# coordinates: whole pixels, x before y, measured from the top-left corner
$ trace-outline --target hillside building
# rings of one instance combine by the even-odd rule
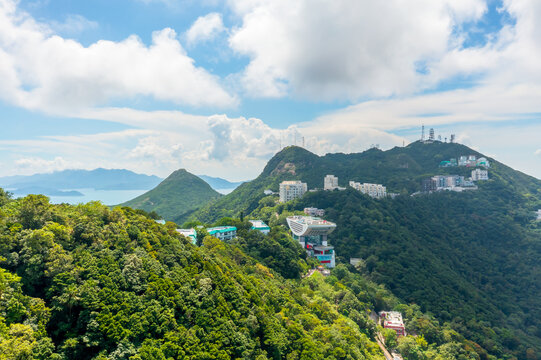
[[[482,158],[477,159],[476,164],[478,166],[480,166],[486,168],[490,168],[490,162],[484,157],[480,157]]]
[[[207,231],[210,235],[215,237],[223,241],[228,241],[234,239],[236,236],[237,228],[233,226],[222,226],[218,227],[208,228]]]
[[[325,215],[325,211],[326,210],[312,207],[307,207],[309,208],[304,208],[304,213],[307,215],[317,217],[321,217]]]
[[[380,184],[362,183],[362,184],[358,182],[350,181],[349,184],[351,187],[359,191],[364,194],[366,194],[373,198],[382,198],[386,196],[387,196],[387,191],[386,187]]]
[[[541,209],[540,209],[539,210],[538,209],[536,213],[537,217],[537,220],[541,220]]]
[[[158,220],[153,220],[157,223],[163,225],[165,225],[166,221],[162,219]]]
[[[471,172],[471,177],[472,181],[480,181],[489,180],[488,174],[488,170],[476,169]]]
[[[267,234],[270,232],[270,227],[265,223],[261,220],[249,220],[249,221],[252,225],[251,229],[253,230],[257,230],[261,232],[266,235]]]
[[[195,229],[191,228],[192,229],[176,229],[177,232],[191,240],[193,245],[196,245],[197,243],[197,233]]]
[[[300,181],[284,181],[280,184],[279,191],[279,201],[283,203],[298,198],[302,197],[307,190],[307,184]]]
[[[390,329],[395,330],[398,336],[406,336],[405,328],[402,316],[400,312],[394,311],[383,311],[379,313],[381,319],[383,323],[383,327]]]
[[[324,190],[333,190],[337,188],[338,188],[338,177],[337,177],[333,175],[326,175],[324,179]]]
[[[335,254],[334,247],[328,244],[327,236],[335,230],[336,224],[317,217],[307,216],[291,216],[286,219],[295,240],[299,241],[302,247],[306,249],[308,255],[316,258],[324,265],[329,268],[335,267]]]
[[[447,190],[460,192],[464,190],[473,190],[477,189],[474,183],[470,180],[466,180],[464,176],[454,175],[439,175],[426,179],[422,180],[421,187],[421,191],[426,193],[436,191]]]

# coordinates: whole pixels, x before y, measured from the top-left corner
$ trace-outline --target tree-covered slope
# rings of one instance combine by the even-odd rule
[[[532,196],[520,194],[498,178],[480,185],[480,190],[461,193],[447,192],[413,196],[401,196],[391,199],[375,200],[354,190],[309,193],[297,201],[276,205],[271,197],[264,198],[250,216],[263,219],[274,225],[285,222],[285,216],[301,212],[304,207],[313,206],[327,210],[325,218],[337,224],[337,228],[328,239],[335,246],[339,261],[346,263],[352,258],[361,258],[364,270],[374,281],[385,284],[403,301],[419,304],[422,310],[435,314],[437,318],[487,350],[490,354],[500,357],[510,354],[526,360],[528,352],[541,352],[541,268],[539,261],[541,254],[541,223],[536,221],[532,209]]]
[[[235,245],[226,244],[212,237],[205,238],[201,247],[196,247],[175,231],[174,224],[159,225],[139,211],[126,208],[110,209],[98,203],[79,205],[50,205],[45,196],[33,196],[11,201],[0,188],[0,359],[104,360],[108,359],[139,360],[168,359],[372,359],[383,360],[383,355],[375,341],[376,327],[368,315],[373,311],[394,308],[404,313],[408,331],[419,336],[409,336],[398,341],[392,331],[383,332],[389,347],[398,347],[404,353],[427,359],[479,359],[484,350],[458,333],[441,326],[435,319],[420,312],[418,306],[402,304],[388,291],[341,265],[326,279],[317,274],[303,280],[288,280],[246,255]],[[250,230],[240,241],[253,250],[261,244],[248,239],[260,234]]]
[[[219,198],[221,195],[210,187],[205,181],[181,168],[170,175],[155,188],[121,205],[143,210],[150,212],[154,211],[167,220],[182,224],[190,214],[197,209],[203,206],[212,200]]]
[[[278,191],[279,183],[285,180],[301,180],[307,183],[309,188],[323,188],[323,177],[329,173],[339,177],[339,186],[346,186],[350,180],[384,184],[389,192],[401,193],[399,192],[411,193],[420,190],[420,185],[423,178],[437,174],[456,174],[471,177],[471,167],[438,168],[440,161],[465,155],[475,155],[479,157],[483,155],[461,144],[436,142],[431,144],[424,144],[420,142],[415,142],[405,147],[396,147],[387,151],[373,149],[360,153],[344,154],[340,153],[318,156],[300,147],[287,147],[275,155],[268,163],[261,174],[254,180],[243,184],[230,194],[210,203],[195,213],[191,218],[203,221],[213,221],[225,216],[238,216],[241,212],[250,213],[258,206],[258,201],[264,197],[263,190],[268,189]],[[541,181],[512,169],[487,156],[491,163],[490,176],[499,179],[519,193],[532,195],[537,199],[541,198]]]

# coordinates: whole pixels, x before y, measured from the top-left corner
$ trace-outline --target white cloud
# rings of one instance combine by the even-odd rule
[[[208,15],[202,16],[197,19],[186,33],[186,38],[189,45],[194,45],[199,42],[207,41],[211,40],[226,30],[223,23],[221,14],[217,13],[209,13]]]
[[[27,14],[17,9],[15,0],[0,0],[0,75],[4,80],[0,86],[0,99],[22,107],[62,114],[80,108],[106,104],[114,100],[132,98],[136,96],[151,96],[155,99],[196,106],[210,106],[227,107],[235,104],[238,100],[222,87],[219,78],[194,65],[194,61],[186,53],[173,30],[168,28],[153,33],[151,46],[146,46],[136,35],[119,42],[101,40],[87,47],[73,40],[68,40],[54,34],[49,26],[37,22]]]
[[[14,161],[17,174],[36,173],[51,173],[49,172],[59,171],[71,168],[80,168],[82,164],[78,162],[72,163],[68,162],[63,158],[58,156],[53,159],[49,160],[38,157],[22,157]]]
[[[66,17],[64,22],[53,21],[49,25],[53,31],[54,30],[57,33],[69,35],[79,34],[80,33],[87,30],[92,30],[98,28],[99,24],[97,22],[89,20],[84,17],[80,15],[75,14],[71,14]]]
[[[236,52],[250,57],[250,63],[241,75],[241,80],[250,96],[281,97],[290,93],[312,99],[357,99],[363,96],[383,96],[414,92],[424,85],[426,76],[417,72],[418,63],[423,62],[429,65],[443,57],[451,50],[461,46],[461,34],[457,31],[462,23],[479,19],[486,10],[485,0],[444,0],[382,1],[360,0],[314,1],[304,0],[292,2],[287,0],[265,1],[231,0],[230,4],[237,15],[242,18],[242,26],[233,31],[230,40],[230,45]]]

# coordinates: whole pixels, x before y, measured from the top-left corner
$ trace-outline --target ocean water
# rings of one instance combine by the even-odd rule
[[[50,202],[55,204],[66,203],[73,204],[86,203],[92,201],[100,201],[106,205],[116,205],[132,199],[148,191],[149,190],[106,190],[84,189],[61,189],[66,191],[73,190],[79,191],[84,196],[49,196]],[[16,197],[21,197],[26,195],[17,194]]]

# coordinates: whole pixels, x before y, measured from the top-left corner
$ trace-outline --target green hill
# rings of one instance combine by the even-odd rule
[[[402,300],[416,303],[453,329],[460,332],[496,357],[504,357],[508,354],[526,359],[528,353],[541,351],[541,247],[541,222],[535,221],[534,210],[541,208],[541,181],[512,169],[490,158],[491,164],[489,175],[491,180],[479,183],[479,190],[460,193],[444,192],[375,200],[354,190],[309,192],[301,199],[285,204],[275,204],[275,198],[258,195],[257,207],[250,209],[250,216],[260,218],[274,225],[282,223],[286,216],[310,206],[326,209],[326,219],[337,223],[337,229],[329,238],[342,262],[348,263],[350,258],[363,258],[364,271],[374,281],[385,284]],[[438,168],[439,161],[462,155],[480,154],[462,145],[441,143],[425,144],[417,142],[407,147],[381,151],[373,149],[361,154],[330,154],[318,157],[301,149],[286,149],[271,160],[258,181],[278,182],[287,177],[300,179],[308,183],[309,188],[320,186],[325,174],[339,175],[340,180],[352,179],[386,184],[392,192],[419,191],[421,178],[443,173],[467,175],[471,168]],[[258,193],[263,186],[254,183],[253,193]],[[254,201],[244,201],[245,208],[253,207]],[[218,201],[225,203],[226,196]]]
[[[153,189],[121,205],[144,210],[148,212],[156,212],[166,220],[176,222],[182,224],[192,212],[208,203],[210,201],[222,196],[210,187],[205,181],[183,169],[174,172]]]

